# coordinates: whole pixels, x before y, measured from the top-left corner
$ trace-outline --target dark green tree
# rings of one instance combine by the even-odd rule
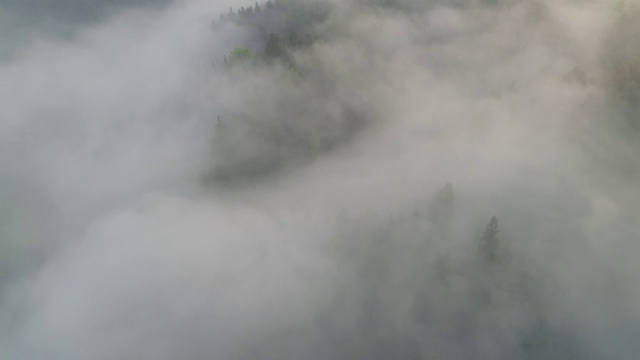
[[[498,224],[497,219],[494,215],[490,221],[487,225],[481,238],[479,242],[479,252],[485,261],[489,263],[496,263],[498,260],[498,251],[499,241],[497,237],[498,229]]]
[[[448,226],[453,217],[454,211],[455,196],[452,184],[448,183],[436,193],[429,207],[429,220],[435,225],[444,227]]]
[[[284,48],[281,39],[279,35],[275,33],[271,33],[268,37],[266,44],[265,51],[265,56],[268,58],[281,58],[284,54]]]
[[[288,46],[292,48],[296,48],[300,43],[300,40],[298,35],[295,31],[291,31],[291,32],[288,37]]]

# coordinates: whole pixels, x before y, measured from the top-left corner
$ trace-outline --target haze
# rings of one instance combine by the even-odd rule
[[[640,354],[640,186],[640,5],[635,1],[557,0],[278,0],[270,2],[183,0],[107,1],[90,0],[0,0],[0,359],[248,359],[623,359],[636,360]]]

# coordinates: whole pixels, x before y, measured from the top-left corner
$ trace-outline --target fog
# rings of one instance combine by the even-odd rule
[[[0,0],[0,341],[1,359],[636,359],[640,353],[640,181],[640,55],[640,5],[633,1],[559,0],[379,0],[258,2],[261,11],[241,16],[238,9],[255,6],[253,2],[196,0],[111,2],[93,0],[23,1]]]

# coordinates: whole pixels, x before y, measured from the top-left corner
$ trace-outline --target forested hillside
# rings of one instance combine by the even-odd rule
[[[252,360],[431,360],[637,360],[640,353],[640,128],[640,4],[635,0],[268,0],[142,0],[138,1],[26,0],[0,3],[0,22],[5,22],[0,50],[0,359],[129,360],[215,359]]]

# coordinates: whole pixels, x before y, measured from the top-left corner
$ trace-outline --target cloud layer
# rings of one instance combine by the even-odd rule
[[[388,359],[392,358],[493,359],[635,359],[638,353],[640,286],[637,264],[640,204],[638,151],[633,116],[619,94],[626,88],[615,69],[635,69],[633,54],[625,49],[635,28],[609,4],[597,1],[358,1],[331,3],[328,17],[309,26],[318,40],[290,53],[295,69],[279,62],[222,66],[223,57],[238,47],[251,47],[255,54],[263,53],[264,32],[228,21],[211,27],[228,8],[254,5],[235,2],[177,1],[160,8],[121,7],[114,15],[87,24],[75,11],[56,21],[61,25],[79,22],[65,39],[33,35],[28,42],[16,42],[0,66],[0,277],[0,357],[16,359]],[[478,242],[491,216],[498,218],[501,264],[489,266],[478,253]]]

